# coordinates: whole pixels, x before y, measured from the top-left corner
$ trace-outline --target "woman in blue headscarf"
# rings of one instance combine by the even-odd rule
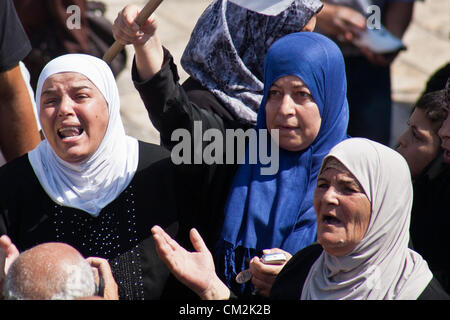
[[[312,200],[318,171],[323,158],[333,146],[345,139],[348,120],[348,106],[346,98],[346,83],[344,63],[340,50],[333,42],[324,36],[308,32],[300,32],[283,37],[272,45],[266,57],[263,101],[259,109],[256,128],[257,132],[278,129],[269,135],[257,135],[259,139],[268,139],[256,142],[257,148],[270,145],[272,139],[279,143],[270,149],[270,154],[279,154],[279,169],[267,176],[262,169],[267,167],[259,158],[256,164],[246,161],[242,164],[225,165],[220,163],[185,168],[184,173],[191,170],[193,177],[199,184],[197,190],[185,190],[190,201],[197,201],[197,211],[185,219],[182,228],[196,227],[205,238],[209,248],[215,250],[217,272],[236,293],[246,295],[253,291],[252,286],[240,285],[234,280],[238,273],[248,267],[250,258],[261,254],[264,249],[278,248],[289,253],[294,253],[316,240],[316,222]],[[172,141],[172,134],[176,129],[185,128],[196,138],[196,121],[201,121],[201,129],[218,129],[226,141],[226,129],[243,127],[242,123],[225,120],[198,107],[189,100],[178,82],[178,76],[170,53],[162,48],[153,28],[147,43],[137,33],[135,40],[130,35],[127,41],[134,44],[136,56],[132,72],[133,80],[149,113],[152,122],[160,133],[162,144],[169,148],[174,148],[180,140]],[[250,143],[246,155],[247,161],[254,153],[261,154]]]
[[[345,139],[348,119],[348,110],[344,64],[341,53],[335,44],[326,37],[313,33],[303,32],[288,35],[275,42],[268,51],[265,64],[265,84],[263,100],[258,112],[257,129],[279,129],[279,169],[277,174],[269,177],[261,175],[260,164],[243,164],[237,170],[226,206],[225,219],[216,255],[223,256],[223,262],[216,265],[225,275],[226,284],[233,285],[236,274],[248,266],[246,262],[266,248],[280,248],[292,254],[315,241],[316,231],[316,219],[312,202],[318,172],[323,158],[333,146]]]

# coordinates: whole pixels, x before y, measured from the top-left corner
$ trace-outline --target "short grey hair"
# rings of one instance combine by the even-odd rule
[[[53,292],[48,292],[50,300],[70,300],[82,297],[92,296],[96,294],[96,285],[94,277],[94,273],[89,263],[81,257],[76,264],[65,264],[62,266],[51,275],[51,283],[39,283],[34,278],[35,276],[31,270],[32,266],[23,267],[19,267],[20,261],[20,255],[11,266],[4,280],[3,295],[5,300],[19,300],[46,299],[35,292],[48,291],[55,291]],[[35,288],[39,286],[42,288]]]

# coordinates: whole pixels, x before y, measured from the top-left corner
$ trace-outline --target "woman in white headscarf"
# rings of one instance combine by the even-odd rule
[[[7,234],[21,252],[43,242],[65,242],[75,247],[85,256],[96,256],[108,259],[118,286],[120,299],[150,299],[161,298],[164,291],[168,289],[169,272],[156,256],[150,230],[154,224],[162,223],[165,229],[175,237],[178,233],[178,222],[183,193],[178,191],[178,183],[182,182],[180,175],[175,182],[175,168],[170,160],[170,153],[160,146],[144,143],[126,135],[120,115],[120,105],[118,89],[112,72],[105,62],[92,56],[81,54],[68,54],[56,58],[47,64],[40,76],[36,92],[36,103],[39,108],[39,116],[45,138],[37,147],[26,155],[2,167],[0,171],[0,234]]]
[[[318,224],[318,245],[313,246],[295,256],[280,274],[272,291],[272,296],[278,298],[289,296],[304,299],[369,299],[374,300],[391,299],[448,299],[449,297],[434,278],[426,262],[419,254],[408,248],[410,217],[413,195],[410,175],[407,163],[400,154],[381,144],[363,138],[353,138],[342,142],[332,149],[324,160],[318,179],[314,203]],[[314,262],[308,272],[303,271]]]
[[[401,155],[384,145],[362,138],[350,138],[340,143],[331,150],[324,160],[317,182],[317,186],[314,196],[314,206],[317,217],[317,237],[319,242],[305,248],[292,257],[279,273],[271,290],[271,299],[334,300],[344,299],[355,300],[381,300],[450,299],[430,271],[426,262],[419,254],[408,248],[410,215],[412,203],[412,187],[408,165]],[[153,230],[160,256],[179,279],[204,299],[230,299],[231,292],[214,273],[214,263],[198,232],[192,231],[191,236],[196,252],[190,253],[179,246],[157,226]],[[253,259],[250,266],[250,272],[254,269],[251,264],[261,264],[260,259]]]

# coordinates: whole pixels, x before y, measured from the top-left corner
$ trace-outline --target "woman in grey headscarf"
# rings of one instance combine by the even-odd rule
[[[336,145],[323,160],[314,197],[314,206],[317,217],[317,236],[319,244],[314,244],[305,248],[292,257],[277,276],[270,295],[274,299],[331,300],[405,300],[450,299],[434,277],[426,262],[419,254],[408,248],[410,215],[412,203],[412,186],[408,165],[399,153],[381,144],[362,138],[350,138]],[[231,291],[216,277],[213,260],[197,231],[191,231],[191,237],[195,252],[187,252],[158,227],[154,227],[152,231],[156,241],[158,253],[174,275],[204,299],[228,299]],[[261,263],[255,258],[251,263]]]
[[[264,59],[268,48],[278,39],[285,35],[300,31],[313,31],[315,24],[315,15],[319,12],[323,5],[320,0],[293,0],[291,6],[274,17],[249,10],[227,0],[216,0],[203,12],[196,25],[182,57],[181,62],[184,69],[190,76],[183,86],[191,100],[199,106],[211,110],[228,119],[241,120],[245,123],[255,124],[258,108],[262,100]]]
[[[318,240],[324,250],[312,266],[301,291],[301,299],[373,299],[418,299],[434,278],[426,262],[419,254],[408,248],[410,215],[412,204],[412,185],[408,166],[400,154],[381,144],[363,138],[353,138],[339,144],[333,148],[324,160],[318,179],[314,202],[318,224]]]

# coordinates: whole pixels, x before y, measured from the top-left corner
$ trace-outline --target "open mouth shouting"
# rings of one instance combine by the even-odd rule
[[[338,219],[335,215],[329,214],[324,214],[322,217],[322,222],[327,225],[335,225],[333,226],[341,225],[341,220]]]
[[[84,133],[84,129],[80,126],[63,126],[57,130],[57,134],[60,139],[67,142],[76,140]]]

